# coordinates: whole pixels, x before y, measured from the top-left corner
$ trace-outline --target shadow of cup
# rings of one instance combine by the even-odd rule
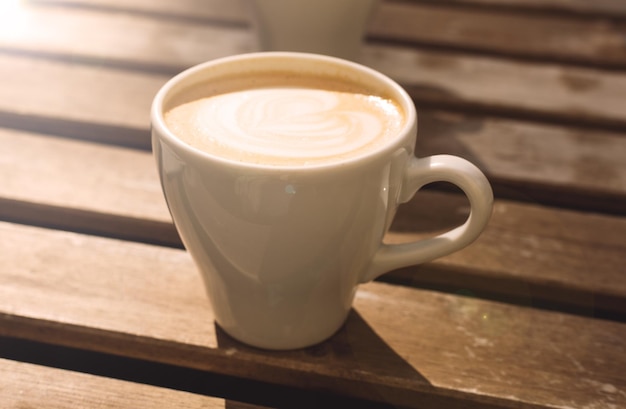
[[[319,344],[307,348],[288,351],[268,351],[246,345],[234,339],[227,334],[216,324],[217,345],[228,354],[237,354],[248,364],[254,367],[257,375],[263,371],[263,380],[271,384],[288,385],[294,389],[285,391],[283,387],[273,403],[283,406],[303,407],[303,386],[309,392],[313,393],[312,401],[306,403],[306,407],[333,404],[341,396],[391,407],[401,404],[402,397],[398,387],[405,388],[408,381],[420,389],[428,389],[432,388],[428,380],[388,345],[362,317],[354,308],[350,313],[343,327],[329,339]],[[238,408],[238,402],[232,402],[233,406],[227,405],[228,408]]]

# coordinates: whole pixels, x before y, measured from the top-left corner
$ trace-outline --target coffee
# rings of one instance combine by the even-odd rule
[[[343,60],[312,54],[278,52],[236,55],[203,63],[187,70],[168,81],[156,94],[151,110],[152,144],[161,183],[176,229],[202,275],[217,323],[229,335],[256,348],[293,349],[317,344],[338,331],[350,313],[357,286],[390,271],[443,256],[470,244],[485,226],[491,213],[492,192],[482,172],[466,160],[445,154],[419,158],[414,155],[418,117],[409,95],[395,82],[370,68]],[[410,200],[425,183],[440,181],[454,183],[468,195],[472,215],[463,225],[425,240],[397,245],[382,242],[400,204]]]
[[[281,166],[302,166],[337,162],[373,151],[398,135],[406,122],[404,113],[396,101],[384,95],[379,95],[363,85],[333,77],[315,77],[290,73],[270,73],[220,79],[196,86],[183,92],[165,113],[165,121],[169,129],[181,140],[198,149],[217,156],[236,161]]]

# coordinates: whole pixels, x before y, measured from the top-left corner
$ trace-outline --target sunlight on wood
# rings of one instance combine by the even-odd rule
[[[0,0],[0,40],[10,38],[20,37],[29,27],[29,20],[25,8],[24,2],[21,0]]]

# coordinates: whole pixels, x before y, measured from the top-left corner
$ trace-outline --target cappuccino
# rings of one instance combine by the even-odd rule
[[[294,349],[316,344],[335,334],[348,317],[358,286],[387,272],[443,256],[470,244],[485,226],[491,213],[493,197],[488,182],[480,170],[464,159],[448,155],[416,157],[417,116],[410,96],[393,80],[365,66],[323,55],[283,52],[236,55],[203,63],[180,73],[165,84],[156,95],[151,110],[152,143],[161,185],[176,229],[202,275],[217,324],[229,335],[253,346],[272,349]],[[468,196],[472,214],[463,225],[424,240],[396,245],[383,241],[399,205],[411,199],[425,183],[440,181],[456,184]]]
[[[301,166],[333,163],[372,152],[397,136],[406,123],[405,115],[398,103],[388,96],[380,95],[359,84],[333,77],[319,77],[289,73],[268,73],[216,79],[208,83],[198,85],[181,93],[166,109],[164,117],[167,127],[181,140],[195,148],[226,159],[242,162],[279,166]]]

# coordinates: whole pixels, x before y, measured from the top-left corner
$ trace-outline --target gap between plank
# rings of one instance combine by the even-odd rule
[[[626,299],[617,295],[603,294],[599,297],[593,291],[582,288],[559,286],[558,288],[526,281],[522,282],[513,278],[502,275],[496,276],[482,277],[480,271],[463,271],[459,267],[449,268],[431,263],[427,263],[422,265],[407,267],[379,277],[377,281],[471,298],[493,301],[523,307],[570,314],[580,316],[619,322],[626,322]]]
[[[621,72],[626,70],[626,62],[618,61],[597,61],[590,57],[580,57],[573,55],[558,55],[549,51],[542,53],[532,53],[520,51],[509,50],[502,48],[498,49],[486,46],[466,44],[453,44],[445,42],[429,41],[425,41],[414,39],[401,39],[380,35],[366,35],[365,38],[368,43],[382,45],[405,47],[432,52],[444,52],[470,56],[490,57],[515,62],[529,62],[540,65],[565,65],[573,67],[588,68],[610,72]]]
[[[472,116],[479,116],[508,119],[533,123],[564,126],[624,133],[626,129],[626,118],[603,118],[592,115],[573,112],[551,112],[538,109],[525,108],[517,106],[495,105],[441,95],[427,95],[428,91],[411,84],[401,83],[413,100],[418,110],[432,110],[447,111]]]
[[[149,129],[121,126],[110,124],[64,119],[32,114],[25,114],[0,110],[0,127],[35,133],[93,142],[108,145],[120,146],[145,151],[151,151],[151,138]]]
[[[187,392],[253,404],[275,407],[297,407],[308,408],[331,407],[357,407],[367,409],[384,409],[398,407],[379,403],[306,390],[301,390],[291,387],[273,384],[168,364],[51,344],[18,338],[0,336],[0,356],[6,359],[122,380]],[[229,401],[224,407],[229,408]]]
[[[463,9],[470,10],[493,11],[497,12],[523,14],[531,16],[550,16],[560,18],[568,18],[584,20],[594,20],[600,18],[618,22],[626,20],[626,15],[619,10],[600,9],[596,8],[578,9],[567,2],[552,1],[554,2],[546,1],[541,4],[525,2],[522,0],[515,2],[503,2],[496,0],[488,1],[466,0],[386,0],[387,2],[394,3],[422,4],[435,7]]]
[[[546,406],[478,394],[474,391],[460,391],[435,387],[427,380],[398,383],[372,373],[373,379],[358,373],[319,367],[315,364],[307,370],[306,362],[301,366],[285,365],[280,355],[315,354],[317,346],[299,351],[258,352],[255,348],[243,347],[231,353],[233,349],[226,346],[233,342],[221,329],[217,336],[224,339],[225,345],[214,348],[184,344],[178,342],[33,318],[0,313],[0,357],[100,375],[214,396],[280,407],[338,407],[381,408],[404,408],[409,401],[412,408],[480,409],[542,409]],[[252,379],[264,373],[271,373],[272,382]],[[337,391],[345,391],[346,396],[340,396]],[[244,390],[247,396],[239,395]]]
[[[166,64],[161,64],[154,62],[145,62],[115,58],[107,58],[69,53],[57,52],[51,52],[43,50],[33,50],[5,47],[0,46],[0,54],[11,56],[57,62],[70,64],[74,64],[102,68],[128,71],[167,76],[172,77],[189,67]]]
[[[67,0],[25,0],[25,2],[42,8],[61,8],[83,10],[108,13],[121,13],[141,17],[161,20],[176,21],[190,24],[207,25],[230,28],[248,28],[251,24],[245,19],[234,19],[189,14],[185,13],[175,13],[135,8],[131,7],[100,4],[90,4],[77,1]]]
[[[412,266],[385,274],[376,281],[458,295],[464,295],[526,307],[563,312],[569,314],[621,322],[626,322],[626,300],[616,295],[606,294],[597,294],[592,291],[543,283],[525,282],[508,277],[493,278],[482,278],[479,272],[466,271],[459,273],[457,266],[451,268],[427,263],[422,265]],[[116,239],[174,248],[185,249],[173,224],[164,222],[140,219],[118,215],[104,214],[92,211],[29,203],[0,197],[0,220],[14,223]]]
[[[442,110],[458,113],[516,120],[549,125],[556,125],[626,133],[626,118],[608,118],[588,113],[571,111],[565,112],[529,108],[517,106],[492,104],[446,95],[438,94],[420,85],[399,81],[400,85],[408,92],[419,110]],[[0,109],[0,126],[45,133],[51,132],[61,136],[65,127],[72,137],[94,140],[90,136],[93,132],[92,127],[106,129],[109,139],[113,134],[119,140],[118,144],[149,150],[149,141],[142,140],[141,132],[150,133],[145,130],[98,123],[94,124],[33,114],[24,114]],[[13,49],[0,47],[0,54],[23,56],[30,58],[65,62],[145,73],[162,75],[170,77],[184,70],[186,67],[137,62],[137,61],[68,55],[58,53]]]
[[[173,223],[142,219],[119,215],[105,214],[93,211],[32,203],[0,197],[0,220],[15,223],[98,236],[182,249],[183,245]]]

